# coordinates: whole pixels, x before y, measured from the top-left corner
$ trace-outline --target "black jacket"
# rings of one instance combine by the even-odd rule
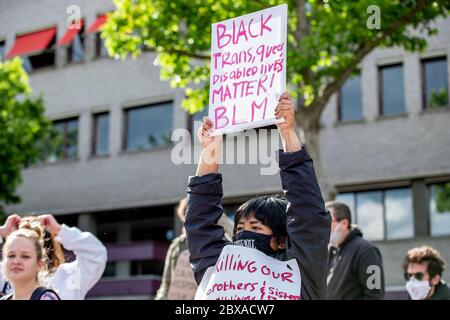
[[[384,283],[384,274],[381,254],[377,247],[367,240],[363,239],[361,231],[357,228],[353,228],[338,249],[331,247],[329,253],[328,264],[329,272],[327,288],[327,299],[337,300],[372,299],[383,299],[385,290]],[[369,288],[368,284],[375,284],[373,279],[377,271],[368,268],[373,265],[378,266],[381,278],[379,283],[381,284],[380,289],[374,288]]]
[[[447,285],[443,282],[439,282],[435,289],[435,290],[434,294],[427,300],[450,300],[450,290]]]
[[[279,151],[279,163],[282,185],[285,195],[289,201],[286,225],[287,230],[286,249],[283,255],[276,257],[282,260],[296,259],[300,268],[302,285],[301,294],[301,299],[325,299],[327,267],[327,254],[331,223],[330,214],[325,211],[324,204],[314,170],[312,161],[305,150],[290,153]],[[221,203],[222,193],[222,174],[209,174],[200,177],[196,176],[190,178],[188,189],[187,209],[185,225],[187,236],[187,242],[190,253],[190,260],[196,280],[199,284],[207,267],[214,266],[224,246],[230,244],[225,238],[223,229],[217,223],[223,211]]]

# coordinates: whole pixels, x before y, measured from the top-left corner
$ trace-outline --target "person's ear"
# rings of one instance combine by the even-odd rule
[[[41,271],[44,266],[45,262],[42,260],[38,260],[37,265],[37,270],[38,272]]]
[[[349,228],[349,220],[345,219],[344,219],[340,221],[342,224],[344,230],[350,229]]]
[[[432,278],[431,278],[430,282],[432,286],[436,286],[440,281],[441,280],[441,276],[438,274],[436,275]]]
[[[281,241],[278,242],[277,246],[278,250],[284,250],[286,247],[285,241],[285,237],[282,237]]]

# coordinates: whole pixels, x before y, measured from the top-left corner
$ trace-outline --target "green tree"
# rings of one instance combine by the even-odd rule
[[[425,35],[432,35],[438,32],[430,23],[437,18],[446,16],[450,5],[449,0],[333,0],[251,0],[179,0],[175,1],[157,0],[114,0],[117,8],[110,16],[102,31],[109,54],[119,59],[130,55],[137,57],[144,49],[157,51],[156,63],[161,67],[160,75],[163,80],[170,80],[171,86],[186,88],[186,97],[182,106],[193,114],[208,105],[211,24],[217,22],[287,2],[289,7],[287,66],[288,90],[296,95],[299,108],[297,120],[305,134],[308,151],[315,160],[316,171],[325,196],[333,197],[333,188],[326,182],[321,165],[319,147],[320,118],[330,98],[356,70],[364,57],[377,47],[390,47],[399,46],[411,51],[423,50],[426,45]]]
[[[439,90],[433,89],[430,96],[429,103],[429,108],[434,109],[432,108],[444,107],[448,106],[448,93],[446,88],[442,88]]]
[[[450,182],[448,183],[435,185],[434,188],[435,186],[436,196],[435,194],[436,208],[438,213],[443,213],[450,212]]]
[[[6,217],[5,213],[4,213],[2,208],[0,206],[0,225],[3,225],[6,219]]]
[[[22,67],[22,63],[20,58],[16,58],[5,62],[0,62],[0,219],[1,221],[2,204],[16,203],[20,201],[20,197],[16,194],[16,190],[22,181],[21,174],[21,170],[39,161],[48,148],[48,139],[52,136],[51,132],[51,122],[45,118],[42,98],[38,97],[37,98],[31,97],[31,90],[29,84],[28,77]]]

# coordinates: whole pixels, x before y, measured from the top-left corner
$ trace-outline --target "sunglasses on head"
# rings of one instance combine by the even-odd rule
[[[423,279],[424,275],[422,272],[418,272],[416,273],[405,273],[405,275],[404,275],[406,280],[408,281],[409,280],[413,277],[419,281],[421,281]]]

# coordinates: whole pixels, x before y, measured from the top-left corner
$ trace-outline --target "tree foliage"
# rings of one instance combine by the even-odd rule
[[[435,185],[436,196],[435,198],[436,204],[436,208],[438,213],[443,213],[450,212],[450,182],[448,183]]]
[[[289,6],[287,78],[292,91],[304,97],[304,106],[311,106],[329,98],[355,69],[363,57],[376,47],[401,46],[408,50],[420,50],[425,48],[426,42],[422,35],[433,35],[438,31],[429,23],[440,16],[445,16],[450,6],[448,1],[393,0],[301,1],[287,1]],[[179,0],[175,1],[153,0],[115,0],[117,10],[113,12],[101,35],[106,38],[106,45],[111,55],[124,58],[128,55],[136,57],[146,48],[158,52],[158,56],[155,62],[161,67],[161,79],[170,80],[173,87],[185,87],[191,84],[209,84],[209,56],[211,24],[220,21],[287,2],[278,0],[260,1],[219,0]],[[191,114],[201,110],[208,102],[208,93],[203,85],[191,87],[187,92],[187,99],[183,105]],[[370,15],[368,8],[374,5],[378,6],[380,14],[380,29],[369,29],[366,24]],[[419,35],[414,29],[424,32]]]
[[[48,147],[46,141],[51,135],[51,123],[44,115],[44,107],[42,97],[32,97],[27,74],[23,70],[20,58],[16,58],[5,62],[0,62],[0,212],[2,212],[1,204],[17,203],[20,199],[15,191],[22,181],[21,174],[22,169],[27,167],[35,163],[41,159],[43,154]]]

